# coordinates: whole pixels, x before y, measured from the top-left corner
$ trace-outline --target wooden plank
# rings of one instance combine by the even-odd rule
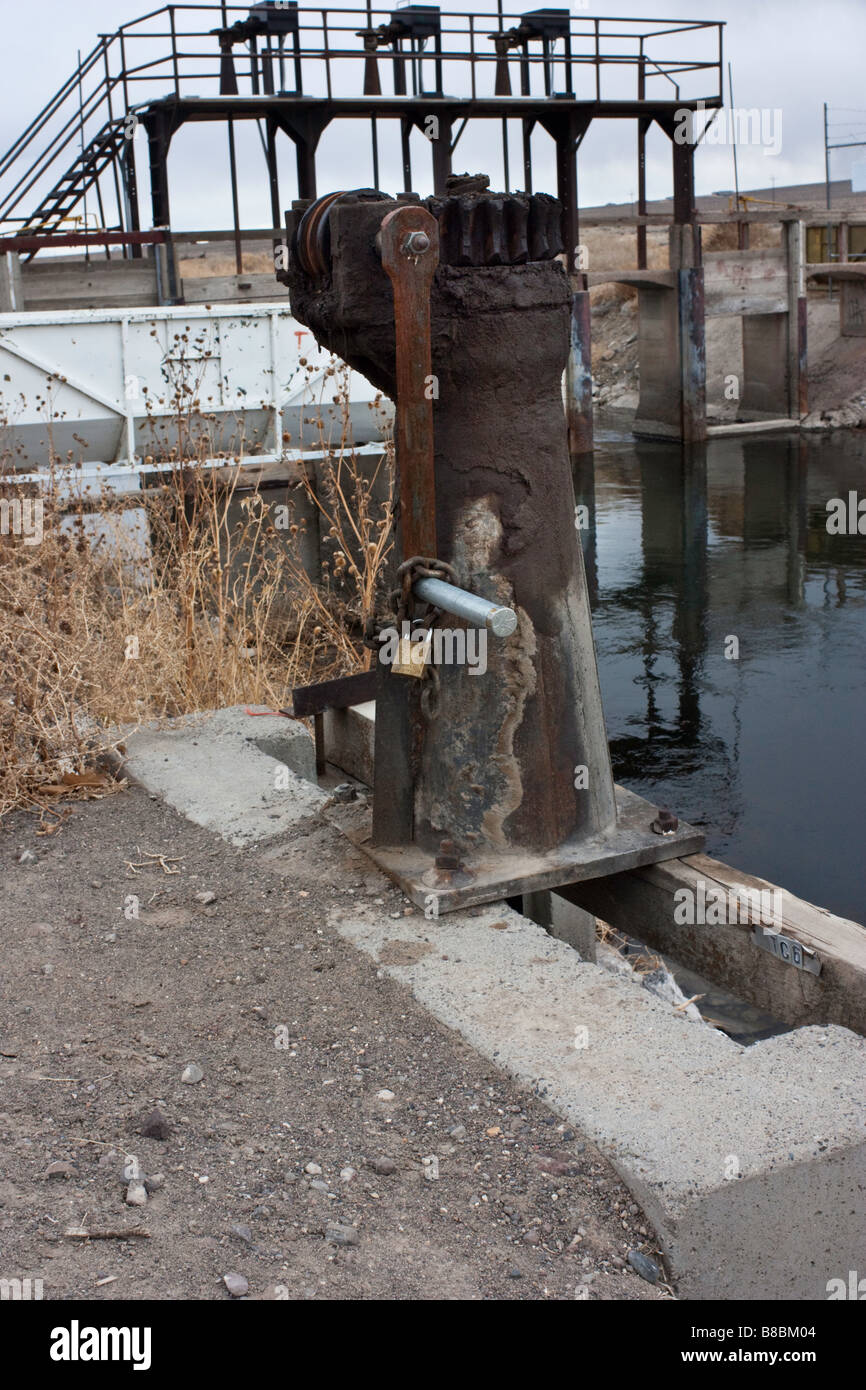
[[[588,272],[586,276],[588,288],[608,283],[618,283],[632,286],[665,289],[673,289],[676,283],[675,272],[668,270],[639,270],[625,268]]]
[[[233,229],[228,230],[204,231],[185,231],[176,233],[174,239],[177,246],[193,245],[212,242],[216,243],[229,241],[234,242],[236,234]],[[241,242],[255,240],[262,241],[285,240],[285,228],[261,228],[240,230]]]
[[[706,291],[705,311],[706,317],[740,315],[762,315],[788,312],[788,302],[786,294],[782,292],[774,296],[758,296],[751,292],[740,290],[731,290],[712,283]]]
[[[840,917],[760,878],[732,868],[703,854],[695,854],[684,858],[683,862],[694,872],[725,887],[741,886],[761,891],[775,891],[781,893],[783,912],[784,930],[791,929],[805,945],[811,946],[822,954],[831,952],[841,960],[850,959],[866,972],[866,926]]]
[[[160,244],[166,242],[166,232],[159,230],[147,232],[114,232],[23,235],[0,238],[0,254],[8,252],[38,251],[43,248],[104,246],[117,244],[126,245]]]
[[[271,273],[253,273],[244,275],[212,276],[202,277],[184,276],[182,280],[182,293],[186,304],[232,301],[288,299],[284,288]]]
[[[307,476],[300,462],[290,459],[274,460],[264,463],[257,463],[253,455],[227,467],[214,469],[213,473],[220,483],[231,484],[240,488],[257,487],[263,489],[272,487],[291,486],[300,482]]]
[[[71,310],[92,310],[113,309],[117,310],[154,307],[157,301],[155,288],[144,289],[119,293],[115,291],[108,293],[96,288],[92,293],[79,295],[44,294],[40,288],[40,293],[35,296],[31,293],[25,294],[24,312],[47,313]]]
[[[849,262],[807,263],[805,270],[806,278],[818,280],[827,279],[839,280],[862,281],[866,276],[866,262]]]
[[[708,426],[708,437],[714,437],[770,433],[791,429],[800,429],[800,417],[795,417],[779,417],[771,419],[744,422],[737,421]]]
[[[706,253],[703,259],[705,278],[705,309],[708,316],[754,314],[786,313],[789,308],[787,262],[784,248],[764,248],[751,251],[727,251]]]
[[[746,250],[724,250],[716,252],[710,251],[703,254],[704,271],[709,275],[711,269],[716,269],[722,274],[736,273],[764,275],[769,266],[779,274],[784,276],[786,272],[787,260],[784,247],[771,247]]]
[[[644,226],[661,229],[669,227],[673,222],[673,210],[666,212],[649,213],[640,215],[626,212],[580,212],[580,227],[626,226],[631,227]],[[713,212],[696,209],[695,220],[699,225],[721,225],[742,222],[761,224],[776,224],[788,217],[808,215],[804,213],[768,211],[764,212]],[[822,225],[827,225],[825,217]]]
[[[48,261],[25,266],[22,271],[21,283],[24,296],[24,306],[27,311],[68,309],[145,307],[155,303],[157,286],[155,264],[151,261],[118,261],[106,262],[52,264]]]
[[[639,939],[792,1026],[835,1023],[866,1035],[866,928],[805,901],[771,883],[740,871],[702,854],[693,854],[611,877],[574,884],[556,891],[620,930]],[[727,893],[738,888],[780,895],[773,901],[781,910],[772,927],[816,952],[821,964],[821,975],[809,974],[777,958],[753,944],[754,912],[739,913],[740,919],[722,924],[678,923],[674,916],[680,890],[706,895],[714,887]]]

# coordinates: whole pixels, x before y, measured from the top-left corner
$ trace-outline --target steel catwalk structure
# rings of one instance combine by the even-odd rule
[[[188,122],[213,122],[226,127],[237,254],[240,261],[240,220],[234,126],[240,121],[257,122],[265,157],[274,227],[282,223],[276,140],[281,132],[294,143],[297,200],[317,197],[317,151],[322,135],[334,120],[364,120],[374,187],[379,184],[379,129],[381,121],[399,122],[404,192],[412,189],[411,133],[420,129],[430,140],[433,191],[441,195],[468,120],[494,121],[499,144],[491,143],[491,177],[510,191],[509,121],[520,121],[523,191],[533,193],[532,132],[541,127],[556,146],[556,194],[563,208],[563,238],[571,270],[578,238],[577,152],[593,119],[628,119],[637,121],[638,212],[646,211],[645,140],[653,121],[671,138],[676,223],[694,219],[693,152],[700,129],[683,134],[682,112],[722,106],[723,26],[720,22],[598,18],[547,7],[521,14],[442,12],[434,5],[411,5],[394,10],[305,8],[287,0],[247,7],[225,4],[164,6],[101,38],[0,160],[0,221],[7,232],[50,234],[90,220],[102,229],[137,233],[141,227],[135,133],[146,130],[153,226],[170,229],[169,156],[173,135]],[[645,235],[639,230],[639,265],[645,262]],[[124,254],[140,256],[142,247],[132,242]]]

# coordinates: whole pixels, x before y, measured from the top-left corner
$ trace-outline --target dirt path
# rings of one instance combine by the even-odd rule
[[[228,1299],[223,1275],[242,1275],[252,1297],[414,1299],[669,1298],[628,1268],[626,1252],[655,1250],[647,1221],[594,1147],[424,1012],[401,987],[326,927],[328,907],[348,892],[384,899],[381,910],[402,916],[405,902],[375,872],[346,869],[338,852],[283,877],[254,853],[234,850],[138,789],[77,807],[59,834],[40,839],[33,819],[18,816],[0,832],[5,868],[0,923],[4,958],[0,1008],[0,1277],[42,1278],[45,1298]],[[83,1241],[63,1235],[75,1227],[117,1231],[139,1226],[150,1237]],[[153,1189],[144,1206],[126,1205],[127,1176],[137,1163]],[[142,1119],[156,1108],[168,1119],[168,1138],[141,1137]],[[132,872],[149,851],[163,853],[168,874],[156,862]],[[181,1082],[188,1063],[202,1069],[202,1081]]]

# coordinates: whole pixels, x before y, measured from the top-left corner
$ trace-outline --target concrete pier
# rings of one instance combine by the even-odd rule
[[[808,410],[804,224],[792,215],[783,220],[782,247],[702,253],[700,227],[697,223],[674,224],[669,231],[669,270],[594,271],[587,276],[590,286],[613,282],[637,288],[640,398],[633,426],[635,436],[693,443],[707,438],[706,393],[706,318],[739,315],[742,321],[743,375],[740,385],[741,417],[748,423],[799,421]],[[849,320],[854,324],[860,312],[860,302],[850,298]],[[844,282],[854,297],[861,291],[859,278]]]

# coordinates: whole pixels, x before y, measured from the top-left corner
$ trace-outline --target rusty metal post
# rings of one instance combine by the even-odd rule
[[[399,405],[395,421],[397,548],[401,558],[436,555],[436,537],[430,345],[430,291],[439,256],[439,224],[422,205],[409,205],[387,212],[377,236],[383,266],[391,282],[394,303],[396,394]],[[416,682],[408,682],[382,663],[377,663],[377,713],[388,737],[376,739],[372,839],[375,844],[411,843],[415,824],[415,782],[417,775],[421,719],[420,690]]]
[[[566,408],[569,452],[573,457],[591,452],[593,448],[593,417],[591,351],[591,311],[589,291],[581,287],[573,292],[570,331],[570,344],[566,375]],[[578,278],[582,286],[584,278],[581,274]]]
[[[639,218],[647,216],[646,184],[646,137],[652,123],[651,118],[639,117],[637,150],[638,156],[638,191],[637,210]],[[639,221],[637,229],[637,268],[642,269],[647,268],[647,231],[645,223]],[[646,100],[646,56],[644,50],[644,39],[640,38],[639,48],[638,73],[638,101]]]
[[[704,274],[702,263],[701,228],[695,221],[679,225],[675,223],[670,229],[670,267],[676,274],[679,369],[680,419],[680,438],[687,443],[702,441],[707,437],[706,410],[706,368]]]
[[[430,291],[439,256],[439,226],[435,218],[421,205],[406,205],[389,212],[383,220],[378,237],[383,266],[391,282],[394,301],[396,364],[396,395],[400,407],[396,415],[395,442],[398,477],[399,521],[403,556],[436,556],[436,545],[433,434],[432,376],[430,342]]]
[[[703,441],[707,436],[706,403],[706,372],[704,274],[702,267],[692,267],[678,271],[677,278],[680,369],[681,383],[681,437],[684,443]]]
[[[581,545],[575,526],[569,452],[561,389],[573,322],[573,294],[563,266],[559,203],[545,196],[488,194],[485,178],[453,180],[445,196],[401,207],[371,191],[324,200],[306,211],[294,239],[288,277],[293,313],[324,343],[397,401],[399,487],[427,495],[426,454],[413,430],[423,417],[418,391],[433,408],[436,556],[452,567],[455,583],[488,602],[514,610],[518,624],[512,635],[487,641],[483,669],[446,657],[436,665],[435,680],[417,681],[391,673],[379,680],[373,830],[359,833],[359,842],[422,905],[431,891],[445,909],[687,852],[703,841],[689,826],[660,833],[655,807],[614,788],[602,708]],[[438,223],[440,262],[431,284],[429,358],[419,297],[428,270],[421,247],[415,265],[406,228],[428,235],[428,215]],[[424,551],[430,533],[417,534],[401,500],[399,550]]]
[[[639,218],[645,218],[647,214],[646,179],[646,137],[652,123],[649,118],[641,117],[638,121],[638,191],[637,210]],[[647,227],[645,222],[639,221],[637,228],[637,269],[647,269]]]
[[[807,310],[805,275],[805,228],[802,220],[794,219],[783,224],[783,235],[786,252],[788,294],[788,413],[791,417],[805,416],[808,412]],[[847,257],[847,226],[844,251]]]

